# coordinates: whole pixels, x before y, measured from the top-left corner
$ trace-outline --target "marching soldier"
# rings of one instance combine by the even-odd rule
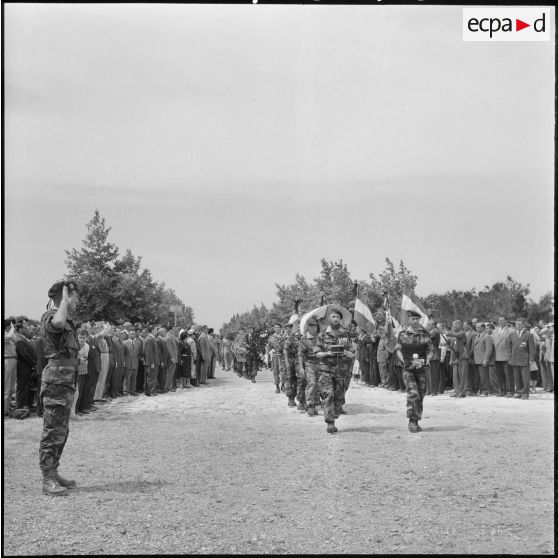
[[[316,407],[316,400],[319,402],[318,383],[318,359],[316,355],[319,351],[318,340],[319,323],[314,318],[310,318],[307,322],[308,329],[300,341],[298,353],[299,365],[299,376],[297,384],[297,392],[304,390],[304,402],[306,403],[308,416],[312,417],[318,415]],[[303,394],[298,395],[299,403]]]
[[[275,386],[275,393],[280,393],[280,388],[279,384],[284,374],[283,370],[284,366],[283,355],[283,338],[281,334],[281,325],[277,322],[274,326],[274,333],[269,338],[266,344],[266,360],[268,363],[271,355],[271,362]]]
[[[356,346],[350,337],[348,331],[341,326],[342,315],[340,310],[333,308],[330,312],[330,323],[326,330],[318,335],[318,345],[320,350],[316,354],[318,359],[319,384],[324,406],[324,415],[328,433],[334,433],[338,431],[334,423],[342,411],[342,406],[344,402],[344,387],[347,371],[352,365],[356,350]]]
[[[296,406],[295,397],[297,395],[299,370],[298,372],[298,353],[300,341],[300,333],[293,332],[293,325],[287,322],[284,327],[286,334],[283,347],[283,353],[285,361],[285,375],[286,393],[288,400],[288,407]],[[305,402],[299,399],[299,410],[306,410]]]
[[[58,472],[60,459],[69,434],[69,420],[75,391],[79,360],[79,343],[76,329],[70,316],[75,312],[78,299],[78,292],[76,283],[72,281],[61,281],[54,284],[47,293],[54,305],[42,317],[45,359],[49,360],[43,371],[40,394],[44,419],[39,451],[39,463],[42,474],[42,490],[44,494],[54,496],[67,494],[68,490],[76,486],[75,481],[64,479]]]
[[[403,368],[403,377],[407,394],[407,416],[409,420],[409,430],[415,433],[423,430],[417,423],[422,418],[423,402],[426,389],[426,371],[433,354],[433,348],[429,332],[422,328],[419,323],[421,315],[413,311],[408,311],[409,323],[407,329],[399,333],[396,348],[396,355]]]

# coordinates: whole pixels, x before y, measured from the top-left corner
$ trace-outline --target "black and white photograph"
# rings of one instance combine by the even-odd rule
[[[2,2],[2,392],[2,555],[296,555],[355,554],[555,555],[555,399],[554,395],[556,38],[554,4],[394,2],[250,2]]]

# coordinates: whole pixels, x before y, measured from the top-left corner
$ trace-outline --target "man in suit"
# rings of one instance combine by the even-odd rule
[[[3,382],[3,412],[4,416],[8,416],[9,414],[12,395],[15,393],[17,369],[17,357],[15,351],[14,337],[15,335],[15,322],[8,320],[4,322],[4,359]]]
[[[97,341],[92,335],[92,328],[90,323],[84,322],[80,328],[85,334],[85,342],[89,348],[87,352],[87,373],[78,375],[79,393],[75,408],[76,412],[79,414],[87,413],[91,411],[96,411],[97,407],[93,403],[93,399],[92,386],[96,386],[101,366],[101,359]]]
[[[480,394],[484,396],[489,396],[490,392],[490,383],[488,366],[493,348],[493,343],[492,338],[486,331],[484,323],[478,322],[476,325],[476,334],[473,340],[473,361],[478,372],[480,383]]]
[[[462,324],[461,320],[455,320],[452,324],[452,331],[445,333],[446,338],[450,338],[451,359],[450,363],[453,368],[453,380],[454,392],[450,397],[466,397],[468,381],[469,359],[469,352],[467,348],[467,336]]]
[[[126,375],[126,383],[125,385],[129,394],[133,396],[137,396],[137,376],[139,367],[140,359],[142,356],[142,352],[143,345],[141,340],[137,339],[137,332],[132,328],[129,332],[129,338],[127,341],[127,346],[128,358]]]
[[[477,368],[474,364],[474,359],[473,342],[476,336],[476,321],[474,324],[472,320],[463,321],[463,328],[466,334],[466,348],[469,357],[468,380],[468,395],[473,396],[479,396],[480,379]]]
[[[426,375],[427,384],[426,385],[426,395],[430,394],[435,397],[438,393],[440,382],[440,349],[439,347],[441,338],[440,333],[435,323],[431,320],[428,325],[427,329],[429,332],[433,350],[432,357],[430,361],[430,368]]]
[[[145,372],[145,394],[148,396],[157,396],[157,380],[160,367],[160,362],[159,351],[156,338],[158,330],[158,326],[155,325],[151,327],[148,334],[145,338],[143,342],[144,374]]]
[[[209,327],[208,332],[208,338],[210,346],[211,352],[211,360],[208,372],[208,378],[215,379],[215,371],[216,363],[219,357],[219,350],[217,342],[214,335],[214,329]],[[248,328],[250,334],[250,329],[252,329],[252,337],[254,340],[254,333],[253,328]],[[247,378],[248,376],[248,371],[246,366]]]
[[[166,390],[166,375],[169,364],[168,351],[166,346],[165,339],[167,331],[165,328],[162,327],[158,329],[156,341],[159,352],[159,361],[160,363],[158,375],[158,389],[159,393],[164,393],[170,390]]]
[[[511,347],[511,352],[510,365],[512,366],[514,374],[515,397],[520,398],[525,400],[529,398],[530,384],[531,375],[530,366],[535,360],[535,355],[536,349],[533,336],[529,331],[528,325],[523,318],[517,318],[515,324],[516,329],[510,333]]]
[[[31,389],[30,391],[32,377],[35,373],[36,361],[36,353],[35,348],[32,342],[32,334],[27,320],[19,320],[15,326],[14,341],[16,360],[17,358],[16,383],[16,409],[30,409],[31,403]]]
[[[198,326],[199,334],[198,339],[200,346],[202,360],[202,364],[200,373],[199,384],[207,384],[207,376],[209,368],[211,361],[211,349],[209,341],[207,334],[207,328],[204,324],[204,326]]]
[[[166,345],[168,363],[166,371],[165,387],[165,391],[176,391],[176,368],[178,360],[178,343],[173,334],[173,330],[170,328],[164,337],[165,347]]]
[[[514,387],[513,368],[508,364],[511,357],[511,342],[510,335],[513,329],[507,325],[507,320],[503,317],[499,317],[497,326],[492,334],[492,338],[494,343],[495,359],[495,372],[499,391],[498,396],[502,397],[505,396],[509,398],[513,397]]]

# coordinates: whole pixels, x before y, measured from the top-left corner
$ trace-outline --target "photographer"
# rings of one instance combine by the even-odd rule
[[[423,429],[417,424],[422,417],[424,396],[426,391],[426,372],[433,354],[433,347],[429,332],[420,327],[419,321],[421,316],[416,312],[408,310],[409,324],[407,329],[399,333],[396,348],[396,355],[403,368],[403,378],[405,383],[407,395],[407,416],[409,420],[409,431],[416,433]]]

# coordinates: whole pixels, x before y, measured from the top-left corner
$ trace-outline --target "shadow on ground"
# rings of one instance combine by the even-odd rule
[[[143,493],[158,489],[170,482],[158,480],[156,481],[148,481],[140,480],[138,481],[126,481],[110,483],[105,483],[98,485],[78,487],[73,492],[87,493],[102,492],[118,492],[122,493],[139,492]]]

